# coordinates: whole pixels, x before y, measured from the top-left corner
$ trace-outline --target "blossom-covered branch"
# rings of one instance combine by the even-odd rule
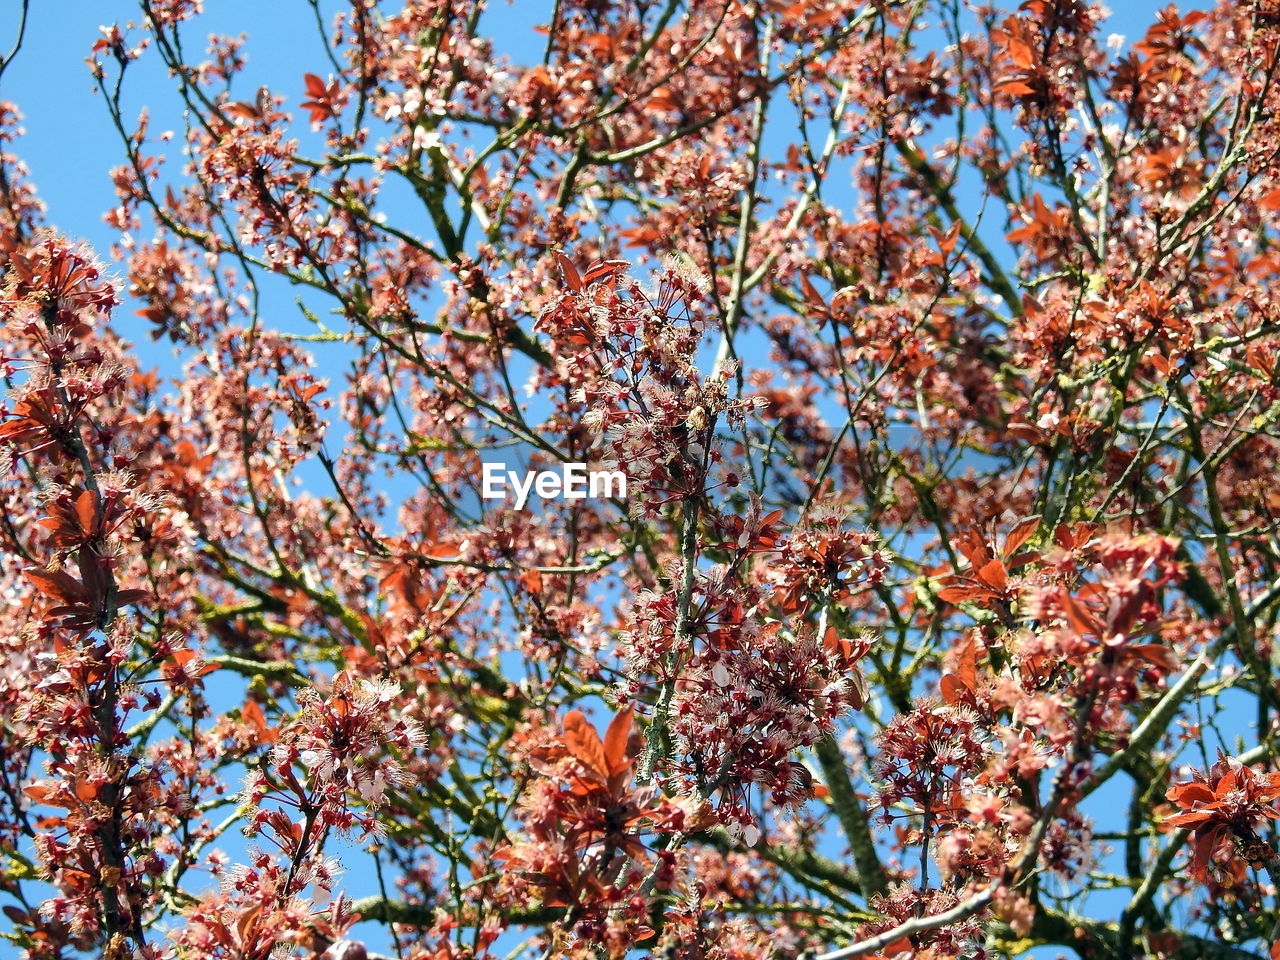
[[[199,0],[146,0],[84,40],[89,84],[119,141],[85,150],[115,189],[97,254],[54,231],[26,164],[20,112],[48,109],[40,89],[0,105],[0,591],[0,829],[5,937],[28,957],[476,960],[1014,957],[1050,944],[1084,957],[1277,957],[1280,550],[1280,317],[1275,212],[1280,209],[1280,10],[1269,0],[1123,12],[1143,28],[1128,39],[1083,0],[1027,0],[1004,9],[952,0],[693,0],[547,3],[536,28],[478,0],[281,2],[310,46],[268,49],[257,31],[213,36]],[[519,503],[487,488],[493,470],[522,483]],[[578,497],[577,471],[620,481]],[[4,58],[6,88],[29,49]]]

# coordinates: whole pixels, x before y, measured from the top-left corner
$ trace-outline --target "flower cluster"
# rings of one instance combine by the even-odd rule
[[[1166,828],[1189,828],[1194,835],[1193,854],[1190,864],[1192,875],[1202,882],[1218,888],[1237,886],[1244,881],[1248,866],[1265,867],[1274,874],[1280,867],[1273,844],[1258,834],[1258,828],[1270,821],[1280,819],[1280,812],[1275,803],[1280,797],[1280,773],[1263,774],[1232,758],[1221,756],[1206,772],[1194,772],[1192,779],[1171,786],[1165,795],[1182,811],[1162,821]]]
[[[253,812],[245,831],[251,836],[268,829],[285,854],[299,864],[318,854],[324,835],[333,830],[344,833],[359,827],[365,835],[382,833],[383,826],[370,812],[382,804],[391,792],[407,783],[400,757],[417,749],[424,741],[424,733],[415,720],[396,715],[392,703],[397,691],[396,685],[354,678],[346,672],[336,675],[327,697],[308,689],[301,698],[304,705],[294,722],[275,736],[268,762],[250,771],[245,780],[243,800]],[[361,813],[352,800],[357,797],[366,812]]]
[[[37,474],[41,495],[21,522],[28,547],[25,568],[27,619],[21,630],[41,678],[22,697],[13,713],[20,741],[42,758],[46,776],[25,786],[27,801],[54,810],[35,844],[41,869],[57,891],[28,922],[44,932],[43,948],[52,951],[102,935],[110,956],[120,959],[149,901],[151,880],[163,870],[163,861],[148,850],[157,818],[186,812],[172,807],[160,784],[160,771],[131,752],[125,719],[134,709],[155,707],[160,696],[127,683],[135,633],[119,613],[148,594],[122,583],[124,565],[116,558],[134,523],[158,504],[142,491],[104,418],[118,404],[129,377],[97,329],[116,302],[116,292],[86,251],[49,234],[24,249],[11,251],[2,296],[5,340],[22,348],[21,358],[6,361],[11,387],[0,426],[0,464],[7,474],[22,468]],[[163,648],[147,659],[156,664],[169,653]]]
[[[260,731],[257,739],[274,743],[268,757],[246,776],[242,799],[248,815],[245,834],[266,839],[276,851],[252,847],[249,860],[226,872],[220,893],[197,900],[185,910],[185,924],[174,936],[185,956],[239,958],[276,956],[282,943],[296,944],[318,952],[339,939],[354,920],[341,897],[319,908],[305,894],[308,888],[331,893],[342,871],[337,860],[323,853],[327,836],[348,833],[359,827],[363,835],[382,834],[383,827],[372,812],[408,781],[400,757],[414,752],[423,742],[423,732],[416,722],[397,713],[393,702],[398,692],[396,685],[356,678],[345,672],[336,675],[326,696],[309,689],[300,696],[303,706],[295,721],[282,730]],[[262,726],[259,707],[245,707],[251,726]]]
[[[636,597],[621,644],[628,662],[628,681],[623,688],[627,697],[640,697],[649,676],[671,693],[654,722],[675,739],[668,769],[678,774],[683,788],[700,797],[719,796],[718,812],[724,823],[753,842],[761,834],[751,800],[758,789],[772,807],[792,807],[812,797],[818,786],[797,753],[831,735],[842,717],[862,707],[865,697],[859,663],[874,643],[870,635],[844,636],[833,626],[819,630],[796,616],[798,607],[823,604],[850,605],[855,585],[874,581],[883,561],[870,534],[847,530],[832,517],[821,516],[785,538],[775,527],[779,514],[761,516],[757,505],[746,517],[723,513],[716,518],[724,539],[713,552],[729,557],[728,562],[692,572],[685,597],[679,590],[647,591]],[[680,583],[684,573],[682,562],[671,562],[670,581]],[[778,558],[775,566],[753,568],[752,558]]]
[[[877,535],[871,532],[851,528],[839,511],[819,505],[811,511],[804,526],[798,529],[781,545],[769,575],[777,591],[779,604],[785,613],[805,612],[815,603],[823,602],[848,605],[855,586],[882,583],[888,563],[888,557]]]
[[[857,663],[872,645],[870,638],[838,638],[833,629],[821,640],[809,634],[791,635],[775,622],[746,639],[743,646],[716,646],[694,652],[682,667],[671,706],[671,731],[674,736],[683,779],[695,793],[721,795],[720,818],[752,843],[759,835],[756,817],[751,812],[752,793],[758,789],[774,807],[793,807],[813,797],[816,783],[808,767],[797,759],[798,752],[833,734],[838,720],[863,704]]]
[[[536,778],[519,803],[524,835],[492,854],[505,870],[500,894],[515,901],[565,909],[568,930],[582,947],[599,946],[612,958],[623,956],[633,942],[650,938],[644,897],[650,889],[669,886],[675,857],[671,850],[651,850],[645,840],[675,833],[695,825],[682,808],[663,797],[653,786],[633,787],[639,738],[632,733],[632,711],[628,709],[614,716],[603,740],[579,710],[565,715],[561,736],[530,751],[530,763]]]
[[[935,930],[926,932],[914,937],[900,937],[883,948],[880,955],[886,960],[902,960],[920,958],[927,960],[965,960],[984,957],[981,945],[982,925],[973,918]],[[956,906],[960,899],[953,892],[937,890],[921,892],[906,884],[898,884],[872,902],[884,919],[859,925],[857,933],[860,939],[888,932],[913,917],[941,913]]]
[[[593,439],[605,443],[601,456],[627,474],[631,510],[654,516],[670,503],[700,497],[711,467],[722,458],[712,435],[721,416],[730,426],[740,425],[755,401],[734,399],[729,388],[734,373],[731,363],[720,363],[712,374],[703,379],[697,367],[697,352],[709,323],[699,308],[706,295],[706,281],[680,263],[668,263],[657,279],[657,291],[647,292],[626,274],[625,261],[596,262],[581,273],[567,257],[559,255],[564,277],[564,290],[541,311],[535,328],[550,335],[560,351],[558,370],[581,409],[580,423]]]

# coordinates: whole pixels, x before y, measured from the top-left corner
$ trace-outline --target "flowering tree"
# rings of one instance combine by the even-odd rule
[[[1133,45],[1106,40],[1103,12],[1078,0],[1030,0],[1009,11],[952,0],[556,0],[523,61],[500,55],[504,13],[474,0],[295,4],[320,41],[289,89],[244,90],[249,38],[205,37],[198,0],[143,0],[136,24],[103,28],[88,65],[120,135],[110,265],[50,230],[21,160],[17,107],[0,105],[0,358],[7,389],[0,422],[1,889],[11,942],[32,958],[559,958],[995,958],[1047,944],[1082,957],[1276,958],[1280,571],[1280,262],[1272,220],[1280,205],[1280,8],[1268,0],[1159,12]],[[481,465],[516,443],[542,468],[580,462],[622,470],[627,495],[515,505],[481,497]],[[144,63],[167,69],[181,105],[159,120],[127,109]],[[123,332],[141,324],[172,346],[182,371],[152,372]]]

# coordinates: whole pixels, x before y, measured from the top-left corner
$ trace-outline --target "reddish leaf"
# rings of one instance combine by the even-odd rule
[[[959,648],[957,659],[957,676],[970,690],[976,689],[977,682],[976,663],[976,650],[973,636],[968,636]]]
[[[997,558],[991,558],[978,572],[978,579],[1002,592],[1008,585],[1007,572],[1002,561]]]
[[[1018,522],[1005,539],[1004,552],[1006,558],[1013,556],[1026,541],[1034,534],[1040,523],[1042,517],[1036,515],[1024,519]]]
[[[223,112],[231,116],[248,119],[259,119],[260,115],[254,106],[247,103],[239,102],[227,103],[223,108]]]
[[[620,260],[608,260],[604,261],[597,261],[590,266],[582,278],[582,282],[586,287],[596,283],[614,281],[623,274],[629,265],[628,261]]]
[[[1152,643],[1136,645],[1129,649],[1132,654],[1167,672],[1175,672],[1179,666],[1173,650],[1166,646]]]
[[[563,253],[556,250],[554,254],[559,263],[564,281],[572,292],[581,292],[585,286],[577,269],[569,258]]]
[[[94,529],[97,511],[97,504],[96,497],[92,491],[86,490],[81,493],[76,502],[76,513],[83,530],[88,531]]]
[[[633,722],[633,708],[629,706],[624,710],[619,712],[609,724],[604,741],[604,751],[608,776],[614,776],[626,769],[630,764],[628,748]]]
[[[602,779],[607,779],[609,766],[606,756],[604,746],[597,732],[581,711],[573,710],[566,715],[563,725],[564,729],[563,740],[571,755],[581,763],[590,771],[595,773]]]
[[[1195,780],[1170,787],[1166,792],[1166,797],[1173,802],[1184,809],[1188,809],[1196,804],[1204,804],[1214,802],[1217,798],[1215,792],[1206,784]]]
[[[937,596],[944,601],[951,603],[958,603],[971,600],[988,599],[997,595],[987,587],[979,586],[949,586],[938,591]]]
[[[1032,94],[1035,92],[1033,88],[1024,82],[1015,80],[1011,80],[997,84],[995,89],[1001,91],[1014,95],[1023,96]]]
[[[221,664],[213,664],[205,662],[199,660],[197,652],[189,649],[181,649],[173,652],[172,659],[174,665],[188,676],[194,678],[202,677],[221,668]],[[197,661],[196,667],[192,670],[184,669],[193,661]],[[176,672],[171,666],[166,672],[171,673]]]
[[[317,75],[310,73],[304,73],[304,80],[308,95],[314,98],[322,97],[326,95],[327,89],[325,81]]]
[[[278,730],[267,723],[264,712],[257,702],[253,700],[247,700],[241,708],[241,717],[254,728],[258,742],[264,744],[275,742],[278,738]]]
[[[1067,593],[1063,597],[1063,607],[1068,621],[1077,632],[1088,635],[1101,636],[1103,630],[1102,626],[1095,616]]]
[[[150,597],[150,595],[147,591],[139,589],[118,590],[115,599],[117,605],[121,607],[137,603]]]
[[[83,585],[65,572],[29,569],[24,572],[28,580],[47,597],[67,605],[84,605],[90,598]]]
[[[974,699],[973,690],[954,674],[946,674],[940,680],[940,691],[944,701],[951,706],[957,706],[963,703],[971,703]]]
[[[23,793],[36,803],[44,804],[48,804],[56,792],[46,783],[34,783],[23,788]]]

